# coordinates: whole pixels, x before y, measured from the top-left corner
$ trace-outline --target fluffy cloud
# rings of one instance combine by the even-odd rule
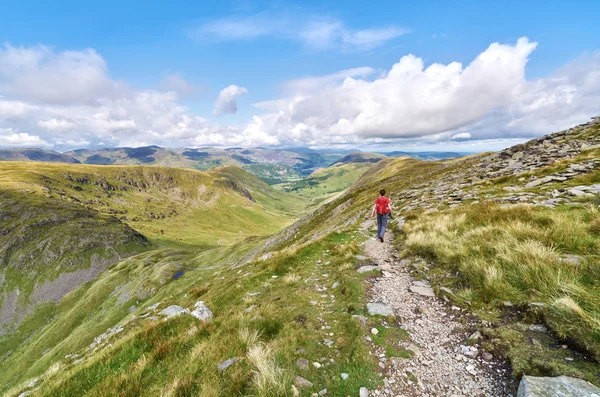
[[[288,40],[295,40],[312,49],[321,50],[336,48],[355,50],[368,50],[382,45],[387,41],[408,33],[408,29],[392,26],[382,28],[352,29],[345,26],[343,22],[337,19],[305,14],[302,10],[269,10],[250,15],[225,17],[208,22],[203,25],[188,32],[191,38],[200,41],[218,40],[222,41],[241,40],[251,40],[266,37]]]
[[[240,96],[249,92],[246,88],[235,85],[231,85],[221,90],[214,104],[214,108],[212,112],[214,116],[220,116],[226,114],[235,114],[237,111],[237,104],[236,99]]]
[[[160,90],[139,90],[111,79],[107,64],[101,56],[92,49],[60,52],[44,46],[26,47],[0,46],[0,147],[45,146],[60,150],[86,146],[136,146],[149,144],[194,147],[206,145],[239,146],[279,145],[344,146],[436,146],[487,148],[486,143],[496,148],[577,124],[600,112],[600,53],[589,54],[573,61],[549,76],[532,80],[526,78],[525,68],[537,44],[523,38],[512,44],[493,43],[466,65],[457,63],[425,65],[423,60],[413,55],[405,55],[386,72],[363,66],[320,76],[313,76],[293,80],[281,85],[281,97],[256,103],[257,113],[246,124],[230,125],[215,122],[195,114],[180,102],[189,85],[180,75],[168,76],[159,86]],[[237,112],[236,98],[248,92],[245,88],[233,85],[222,90],[215,103],[214,113],[218,115]],[[363,39],[352,36],[356,43]],[[32,83],[44,81],[39,87]]]
[[[280,143],[294,145],[304,143],[315,144],[345,142],[379,143],[388,141],[429,139],[440,141],[452,139],[458,140],[526,137],[548,132],[583,121],[600,111],[600,55],[587,57],[567,66],[552,76],[530,81],[525,78],[525,67],[537,44],[521,37],[515,45],[492,44],[468,65],[455,62],[444,65],[435,63],[425,68],[423,60],[413,55],[406,55],[385,74],[373,80],[348,76],[342,82],[311,91],[299,88],[297,93],[277,100],[258,104],[263,108],[269,108],[272,112],[260,116],[260,126],[255,119],[250,123],[252,129],[262,128],[267,135],[276,136]]]
[[[0,51],[0,94],[12,98],[25,98],[30,100],[56,104],[77,104],[84,103],[93,104],[102,99],[113,95],[118,88],[118,84],[109,78],[106,65],[102,57],[92,49],[88,49],[81,51],[67,51],[60,53],[53,52],[49,47],[41,46],[28,48],[20,47],[14,47],[6,43]]]
[[[0,147],[42,147],[49,146],[49,144],[38,136],[36,135],[32,136],[27,133],[19,133],[10,128],[4,129],[0,128]]]

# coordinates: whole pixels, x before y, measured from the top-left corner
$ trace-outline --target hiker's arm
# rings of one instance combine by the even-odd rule
[[[373,207],[370,217],[373,218],[376,210],[376,205],[377,207],[376,203]]]

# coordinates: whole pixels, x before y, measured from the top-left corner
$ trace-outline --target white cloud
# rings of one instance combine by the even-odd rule
[[[459,133],[452,136],[451,139],[458,140],[462,140],[469,139],[473,136],[469,133]]]
[[[389,26],[381,28],[376,27],[364,29],[351,29],[338,19],[305,14],[302,10],[269,10],[249,15],[225,17],[208,22],[201,26],[188,32],[191,38],[202,42],[214,40],[224,41],[243,40],[251,40],[268,37],[286,40],[296,40],[308,47],[317,50],[325,50],[333,48],[338,48],[352,50],[367,50],[383,45],[386,41],[396,38],[409,32],[409,30],[395,26]]]
[[[25,98],[45,103],[55,104],[94,103],[103,98],[112,96],[119,85],[108,77],[107,67],[102,57],[92,49],[87,49],[80,51],[67,51],[58,53],[45,46],[40,46],[27,48],[21,47],[14,47],[5,43],[4,48],[0,48],[0,94],[12,98]]]
[[[277,136],[280,143],[295,145],[305,142],[312,144],[327,142],[353,142],[374,143],[383,141],[431,139],[437,142],[452,139],[468,140],[489,139],[502,137],[514,138],[538,135],[581,122],[600,111],[600,55],[589,57],[567,67],[553,76],[535,80],[527,80],[525,76],[526,63],[537,44],[521,37],[515,45],[492,44],[469,64],[465,66],[457,62],[425,66],[423,60],[413,55],[405,55],[384,76],[371,80],[350,76],[316,90],[304,90],[305,84],[289,83],[288,87],[297,87],[297,92],[280,99],[258,104],[272,112],[260,116],[265,134]],[[249,124],[255,129],[260,127],[253,121]]]
[[[363,66],[323,75],[291,80],[281,86],[281,97],[256,103],[259,112],[244,125],[230,125],[217,123],[195,114],[180,102],[182,89],[175,88],[181,80],[173,79],[171,89],[140,90],[110,79],[106,62],[93,50],[58,52],[43,46],[17,48],[6,45],[0,51],[0,146],[51,146],[58,150],[87,146],[121,146],[152,144],[170,147],[217,145],[231,146],[302,145],[325,147],[336,145],[345,147],[411,145],[431,148],[437,146],[486,148],[485,141],[497,148],[574,125],[600,113],[600,52],[583,56],[546,77],[528,80],[525,73],[527,62],[536,45],[524,38],[512,45],[493,43],[467,65],[457,63],[425,65],[423,60],[413,55],[404,56],[386,72]],[[44,76],[47,87],[65,86],[65,78],[89,69],[88,65],[95,65],[101,79],[73,78],[65,96],[59,90],[51,95],[32,87],[24,89],[22,83],[27,76]],[[236,113],[236,98],[248,91],[243,87],[231,86],[224,89],[215,103],[215,114]],[[65,67],[58,70],[49,66],[58,62]],[[82,62],[61,62],[68,59]]]
[[[316,76],[306,77],[289,81],[283,84],[284,91],[289,94],[305,94],[321,90],[328,87],[338,84],[348,77],[366,77],[373,74],[376,71],[370,67],[358,67],[340,71],[338,72],[323,76]]]
[[[19,133],[10,128],[4,129],[0,128],[0,147],[45,147],[50,145],[38,136],[36,135],[30,135],[27,133]]]
[[[176,93],[182,97],[191,95],[198,91],[198,87],[193,84],[189,82],[179,73],[175,73],[166,76],[161,79],[158,85],[158,89],[162,91],[171,91]]]
[[[63,131],[71,129],[75,124],[69,120],[63,119],[51,118],[47,120],[39,120],[37,123],[38,126],[52,131]]]
[[[236,98],[249,92],[246,88],[235,85],[231,85],[221,90],[214,104],[213,115],[220,116],[226,114],[235,114],[237,111],[237,105]]]

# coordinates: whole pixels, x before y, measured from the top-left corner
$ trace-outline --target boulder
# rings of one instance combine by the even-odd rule
[[[308,389],[313,387],[313,383],[306,379],[299,376],[295,376],[293,383],[297,388],[302,389]]]
[[[393,316],[394,314],[393,310],[390,306],[383,303],[378,302],[376,303],[369,303],[367,304],[367,308],[369,315]]]
[[[422,286],[418,285],[413,285],[409,288],[411,292],[412,292],[422,296],[433,297],[435,296],[435,293],[431,287]]]
[[[236,357],[225,360],[219,364],[218,363],[218,368],[220,371],[224,371],[225,370],[235,363],[240,360],[240,359]]]
[[[171,317],[189,312],[189,310],[177,305],[172,305],[162,310],[159,314],[167,317]]]
[[[195,304],[194,309],[190,314],[196,318],[201,321],[206,321],[212,318],[213,314],[211,310],[207,307],[203,301],[200,301]]]
[[[554,377],[543,377],[523,376],[519,386],[517,397],[600,397],[600,388],[597,387],[585,381],[578,379],[564,376]]]
[[[356,271],[359,273],[367,273],[373,271],[379,271],[381,270],[379,266],[377,265],[364,265],[366,266],[362,266]]]

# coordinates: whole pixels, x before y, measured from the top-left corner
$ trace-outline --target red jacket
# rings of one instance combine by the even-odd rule
[[[381,215],[389,213],[390,209],[389,210],[390,199],[384,196],[380,196],[375,200],[376,208],[376,212]]]

